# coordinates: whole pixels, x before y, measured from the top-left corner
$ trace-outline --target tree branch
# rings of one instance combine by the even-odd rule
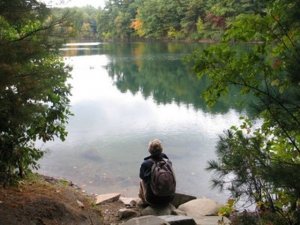
[[[239,83],[235,81],[229,80],[228,82],[232,84],[246,87],[251,89],[258,93],[262,94],[266,96],[272,100],[288,113],[289,117],[290,115],[299,127],[300,125],[300,121],[290,112],[288,108],[284,105],[277,99],[269,93],[266,92],[256,87],[250,85],[246,83],[244,79],[241,76],[240,78],[242,79],[243,83]]]
[[[55,26],[62,24],[63,24],[64,20],[65,22],[65,17],[62,17],[62,18],[56,21],[54,21],[48,25],[46,26],[42,26],[36,29],[29,32],[18,38],[11,41],[9,42],[16,42],[21,41],[33,35],[42,31],[44,31],[54,27]]]

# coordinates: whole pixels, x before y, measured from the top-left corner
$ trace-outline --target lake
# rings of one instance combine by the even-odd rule
[[[47,151],[44,158],[39,161],[41,167],[39,172],[46,175],[69,179],[90,193],[99,194],[113,192],[119,192],[126,196],[137,196],[139,179],[138,175],[141,162],[148,155],[147,148],[150,140],[157,138],[162,141],[165,153],[169,156],[173,163],[177,179],[177,192],[212,198],[222,202],[226,201],[228,195],[211,189],[210,179],[212,174],[206,171],[207,161],[215,158],[215,146],[221,133],[234,124],[238,124],[240,115],[244,112],[241,99],[236,90],[231,90],[229,96],[221,98],[214,108],[208,109],[200,95],[207,84],[206,80],[201,81],[190,71],[182,59],[196,48],[203,48],[201,44],[159,43],[147,43],[115,44],[97,43],[75,43],[65,45],[61,50],[65,62],[73,67],[72,78],[69,82],[73,86],[71,100],[71,109],[74,114],[70,119],[67,127],[68,136],[65,142],[56,141],[41,145],[42,149]]]

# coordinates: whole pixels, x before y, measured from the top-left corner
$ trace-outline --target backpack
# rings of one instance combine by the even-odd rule
[[[152,191],[154,195],[159,196],[171,196],[175,194],[176,185],[176,181],[174,172],[172,168],[172,164],[170,160],[165,159],[161,159],[158,161],[152,161],[154,162],[151,169],[151,177],[150,186]]]

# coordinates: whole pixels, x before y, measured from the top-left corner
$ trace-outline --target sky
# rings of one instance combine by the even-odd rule
[[[105,1],[107,0],[40,0],[40,1],[45,3],[49,6],[56,7],[73,7],[75,6],[80,7],[90,5],[96,7],[94,8],[102,7],[105,5]]]

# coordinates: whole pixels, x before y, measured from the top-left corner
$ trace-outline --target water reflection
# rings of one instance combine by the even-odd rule
[[[205,47],[201,44],[161,43],[138,43],[124,44],[121,43],[117,44],[97,44],[98,47],[92,46],[76,46],[63,53],[69,56],[78,55],[89,55],[94,54],[107,55],[109,63],[105,67],[109,75],[113,80],[117,88],[123,93],[129,91],[134,94],[141,93],[146,100],[151,95],[158,104],[165,104],[174,102],[179,105],[183,104],[187,107],[192,107],[213,113],[224,113],[233,108],[241,113],[249,103],[249,96],[245,97],[238,94],[238,90],[233,87],[229,90],[228,96],[221,98],[214,107],[209,109],[201,96],[202,92],[207,86],[209,82],[205,79],[199,80],[191,71],[183,60],[184,56],[188,55],[196,48]]]
[[[62,54],[62,55],[70,57],[72,56],[76,56],[91,55],[101,54],[101,49],[98,47],[103,44],[99,42],[91,42],[87,43],[70,43],[64,44],[62,48],[60,50]]]
[[[51,176],[68,178],[72,180],[90,192],[96,193],[119,192],[128,196],[136,196],[138,189],[138,172],[141,161],[147,154],[147,146],[150,139],[157,138],[162,140],[166,152],[173,162],[178,182],[178,192],[209,197],[224,201],[227,197],[210,190],[210,174],[204,171],[208,160],[215,158],[214,149],[218,136],[222,131],[239,122],[239,111],[243,109],[237,105],[238,98],[233,91],[229,99],[224,99],[213,109],[213,113],[206,108],[200,96],[202,90],[206,83],[198,80],[190,73],[181,61],[182,56],[189,54],[196,45],[168,44],[153,44],[135,43],[133,44],[108,44],[64,46],[73,50],[64,51],[66,62],[73,66],[71,85],[73,85],[71,103],[75,116],[70,119],[67,129],[69,134],[65,142],[56,141],[43,146],[49,151],[41,161],[41,172]],[[91,51],[82,50],[90,47]]]

